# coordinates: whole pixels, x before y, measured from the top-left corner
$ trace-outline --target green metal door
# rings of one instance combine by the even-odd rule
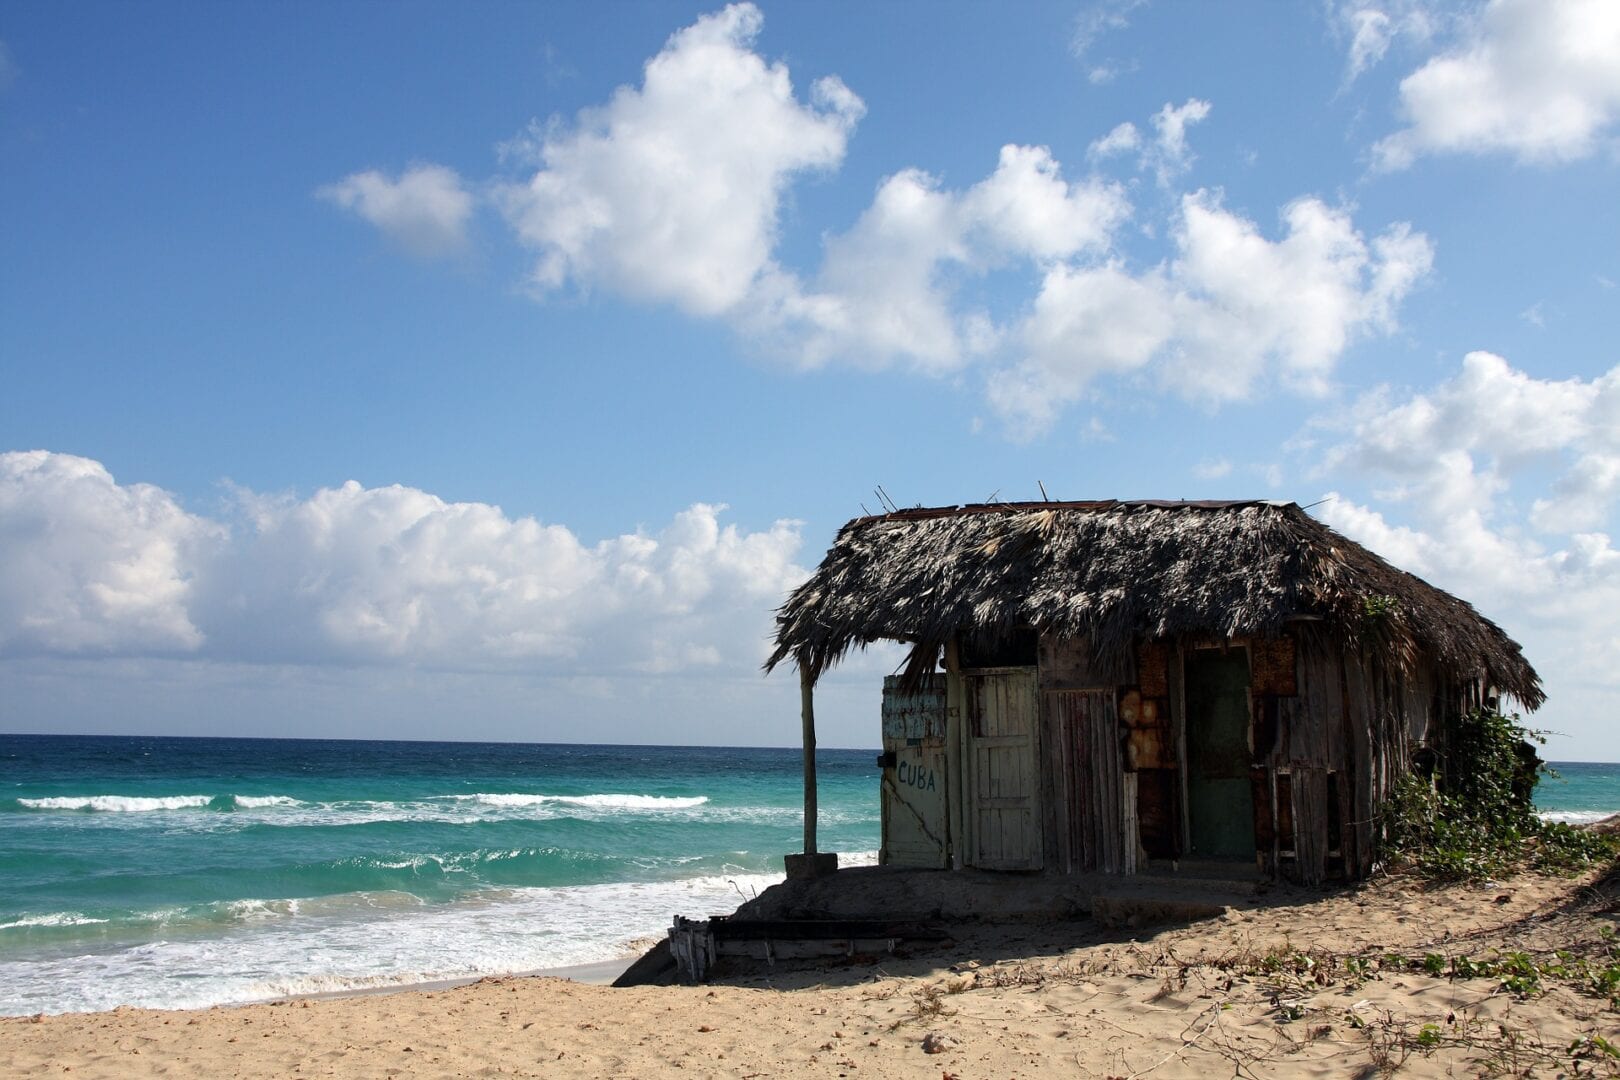
[[[1188,654],[1185,670],[1188,818],[1191,855],[1209,857],[1253,859],[1256,853],[1250,771],[1252,752],[1249,742],[1249,664],[1244,649],[1199,651]]]

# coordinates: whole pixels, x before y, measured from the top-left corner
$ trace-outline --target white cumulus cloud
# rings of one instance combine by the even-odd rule
[[[764,21],[753,4],[735,4],[676,33],[646,65],[641,87],[620,87],[607,105],[582,112],[571,125],[559,123],[542,137],[538,152],[543,167],[526,183],[507,188],[502,200],[519,237],[540,254],[533,278],[540,288],[600,284],[639,299],[672,302],[697,315],[719,315],[741,304],[771,265],[781,198],[790,178],[808,170],[829,170],[842,160],[849,134],[865,110],[859,98],[833,76],[814,84],[809,105],[798,102],[785,64],[769,64],[750,48]]]
[[[848,232],[827,238],[821,272],[811,284],[781,273],[761,292],[759,308],[742,324],[748,332],[809,367],[837,360],[875,367],[898,361],[923,371],[947,372],[995,346],[1000,331],[988,313],[961,309],[956,296],[961,277],[1008,265],[1051,266],[1065,259],[1106,251],[1116,228],[1129,217],[1129,205],[1119,185],[1095,177],[1069,182],[1046,147],[1003,146],[994,173],[965,190],[943,190],[935,178],[920,170],[905,170],[883,181],[870,207]]]
[[[97,461],[35,451],[0,455],[0,648],[7,652],[169,654],[254,663],[414,665],[447,670],[614,674],[702,670],[753,671],[763,658],[774,607],[806,573],[793,562],[801,542],[797,523],[785,521],[752,533],[721,522],[721,506],[696,503],[655,533],[631,533],[588,544],[567,528],[509,516],[489,504],[450,502],[402,485],[370,489],[353,482],[299,499],[239,493],[239,510],[229,524],[187,514],[169,494],[148,485],[119,485]]]
[[[1159,184],[1166,187],[1178,175],[1185,172],[1191,166],[1192,154],[1187,142],[1187,128],[1206,120],[1213,107],[1206,101],[1191,97],[1179,107],[1166,103],[1152,119],[1156,135],[1151,159]]]
[[[1399,399],[1387,387],[1368,394],[1351,411],[1349,438],[1329,449],[1328,466],[1346,465],[1387,478],[1385,497],[1448,514],[1484,509],[1519,476],[1532,469],[1552,470],[1552,486],[1532,503],[1528,521],[1542,531],[1569,533],[1598,526],[1607,519],[1620,495],[1620,366],[1595,379],[1540,380],[1514,368],[1501,356],[1478,350],[1465,356],[1460,374],[1427,391]]]
[[[319,189],[318,195],[359,215],[411,254],[424,258],[450,256],[467,248],[467,231],[475,200],[455,171],[439,164],[412,165],[395,180],[375,170],[355,173],[334,184]]]
[[[1492,0],[1465,28],[1459,41],[1406,77],[1400,85],[1401,109],[1408,126],[1377,143],[1374,150],[1377,163],[1384,169],[1404,169],[1419,155],[1437,153],[1507,153],[1524,162],[1555,163],[1589,156],[1620,120],[1620,6],[1610,0]]]
[[[1345,81],[1349,83],[1384,60],[1397,41],[1404,40],[1415,46],[1426,45],[1454,17],[1438,0],[1350,0],[1336,4],[1330,11],[1332,30],[1347,43]]]
[[[1268,240],[1254,222],[1223,207],[1215,195],[1199,192],[1184,196],[1175,229],[1176,258],[1139,274],[1116,262],[1088,267],[1057,266],[1047,273],[1031,314],[1018,333],[1023,359],[991,375],[989,395],[998,412],[1027,431],[1042,431],[1064,405],[1080,398],[1097,377],[1158,366],[1164,383],[1187,398],[1212,404],[1248,396],[1269,371],[1295,390],[1322,391],[1339,358],[1357,336],[1391,330],[1399,301],[1429,272],[1434,251],[1428,239],[1401,223],[1370,239],[1356,229],[1348,213],[1312,198],[1297,200],[1283,210],[1284,236]]]
[[[1620,747],[1612,728],[1613,701],[1620,688],[1620,634],[1613,613],[1620,608],[1620,556],[1607,531],[1575,532],[1550,545],[1527,536],[1513,516],[1489,501],[1468,509],[1442,511],[1415,503],[1404,508],[1414,523],[1393,522],[1385,511],[1331,493],[1316,512],[1330,525],[1399,565],[1472,603],[1523,645],[1528,659],[1540,671],[1550,700],[1536,722],[1580,741],[1585,752],[1612,757]]]
[[[32,451],[0,453],[0,653],[184,653],[198,648],[204,637],[190,615],[196,573],[207,566],[225,531],[216,524],[185,512],[168,493],[146,484],[120,485],[99,462],[71,455]]]
[[[1129,27],[1131,12],[1145,4],[1147,0],[1098,0],[1081,9],[1075,18],[1074,29],[1070,42],[1070,51],[1076,59],[1085,59],[1097,43],[1108,35],[1124,31]],[[1090,66],[1087,73],[1088,80],[1095,85],[1107,84],[1124,71],[1135,70],[1135,61],[1105,59]]]
[[[1372,504],[1332,494],[1317,511],[1328,523],[1406,568],[1469,600],[1519,638],[1550,688],[1550,725],[1590,740],[1592,747],[1608,738],[1609,706],[1620,687],[1620,556],[1611,539],[1620,497],[1620,366],[1594,379],[1540,379],[1516,369],[1499,355],[1468,353],[1458,374],[1426,390],[1398,393],[1386,387],[1366,395],[1346,413],[1319,419],[1317,428],[1339,432],[1318,466],[1344,480],[1372,484]]]
[[[1161,387],[1212,404],[1247,396],[1264,384],[1317,393],[1356,338],[1392,329],[1398,305],[1430,268],[1434,250],[1424,235],[1398,224],[1373,237],[1355,226],[1348,211],[1305,196],[1282,208],[1282,235],[1275,239],[1205,189],[1173,199],[1163,221],[1139,217],[1122,182],[1094,172],[1074,176],[1046,146],[1006,144],[985,176],[953,187],[922,167],[903,168],[879,180],[870,203],[848,226],[823,232],[819,265],[792,267],[779,260],[781,208],[791,183],[839,167],[864,103],[834,75],[819,79],[801,101],[785,63],[768,61],[754,49],[764,19],[755,6],[741,2],[678,30],[646,64],[640,85],[620,87],[605,104],[532,130],[519,150],[536,168],[523,182],[495,186],[515,236],[538,254],[532,278],[538,290],[596,289],[726,322],[763,358],[801,368],[841,365],[955,377],[976,366],[992,407],[1023,436],[1039,434],[1096,379],[1154,373],[1138,387]],[[1095,168],[1126,154],[1168,192],[1194,164],[1188,131],[1213,113],[1209,101],[1166,102],[1143,126],[1123,122],[1093,143],[1086,156]],[[1137,235],[1169,246],[1156,264],[1132,266],[1118,240],[1131,225]],[[1096,34],[1122,25],[1133,4],[1105,4],[1090,15]],[[355,206],[365,213],[358,178],[350,177]],[[445,185],[463,190],[448,170]]]
[[[1106,158],[1138,150],[1141,145],[1141,134],[1133,123],[1126,121],[1117,125],[1104,136],[1092,142],[1088,148],[1088,156],[1096,158]]]
[[[1161,187],[1170,187],[1173,181],[1190,169],[1195,158],[1188,143],[1188,129],[1208,118],[1212,110],[1210,102],[1195,98],[1190,98],[1179,106],[1167,102],[1150,120],[1153,130],[1153,137],[1148,140],[1134,123],[1124,121],[1088,145],[1087,156],[1096,161],[1132,153],[1136,154],[1138,168],[1152,171]]]

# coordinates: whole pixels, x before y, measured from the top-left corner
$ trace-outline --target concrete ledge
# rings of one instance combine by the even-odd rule
[[[1064,875],[1023,874],[976,870],[935,870],[888,866],[858,866],[819,876],[791,877],[738,908],[737,917],[758,919],[787,918],[852,919],[880,917],[929,921],[1038,921],[1088,918],[1104,896],[1104,918],[1142,922],[1201,917],[1231,907],[1255,904],[1261,883],[1154,875],[1118,875],[1095,873]]]
[[[787,880],[808,880],[826,877],[836,873],[838,869],[838,857],[836,853],[791,853],[784,856]]]

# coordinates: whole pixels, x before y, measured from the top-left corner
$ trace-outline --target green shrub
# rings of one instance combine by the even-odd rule
[[[1532,804],[1533,789],[1543,769],[1534,749],[1543,737],[1519,725],[1517,716],[1476,709],[1446,725],[1445,754],[1436,783],[1414,774],[1400,779],[1380,815],[1385,855],[1433,878],[1452,880],[1477,880],[1500,876],[1525,867],[1545,872],[1571,873],[1616,853],[1614,839],[1561,824],[1542,822]]]

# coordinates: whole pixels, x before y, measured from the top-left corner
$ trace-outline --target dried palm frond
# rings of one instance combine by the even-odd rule
[[[1025,627],[1064,638],[1085,638],[1100,661],[1129,658],[1137,641],[1186,635],[1276,637],[1291,620],[1308,619],[1343,648],[1373,650],[1396,672],[1430,661],[1458,683],[1480,679],[1533,710],[1545,700],[1539,678],[1514,641],[1467,603],[1390,564],[1321,523],[1292,502],[1111,502],[995,504],[909,510],[857,519],[844,526],[815,574],[778,609],[776,643],[766,670],[790,658],[817,677],[851,650],[883,638],[908,641],[929,657],[958,634],[1003,636]]]

